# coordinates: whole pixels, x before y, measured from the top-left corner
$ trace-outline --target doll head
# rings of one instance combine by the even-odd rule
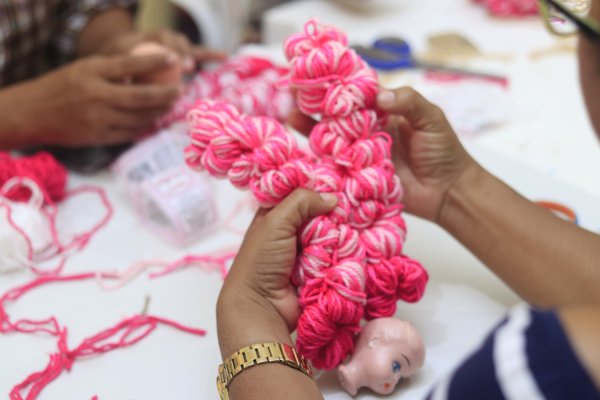
[[[348,363],[339,367],[338,376],[343,387],[350,395],[355,395],[360,387],[367,386],[377,393],[386,395],[392,393],[400,379],[413,375],[424,364],[425,351],[423,342],[419,334],[413,326],[407,322],[394,318],[380,318],[368,322],[359,336],[357,341],[355,351]]]

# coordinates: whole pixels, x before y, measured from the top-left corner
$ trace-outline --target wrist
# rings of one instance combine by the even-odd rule
[[[219,343],[223,359],[243,347],[259,343],[278,342],[293,344],[286,323],[271,302],[250,289],[233,287],[226,283],[222,290],[217,303],[217,326]]]
[[[438,217],[437,222],[441,227],[448,231],[452,231],[453,221],[456,220],[455,216],[466,207],[473,195],[474,191],[478,191],[482,190],[486,180],[489,175],[479,164],[472,160],[464,169],[463,171],[453,183],[447,191],[442,203]]]

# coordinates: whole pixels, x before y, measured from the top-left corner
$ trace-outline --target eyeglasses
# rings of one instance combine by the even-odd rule
[[[600,23],[588,16],[592,0],[539,0],[540,10],[548,29],[553,33],[560,36],[568,36],[576,34],[578,31],[585,35],[589,38],[595,40],[600,40]]]

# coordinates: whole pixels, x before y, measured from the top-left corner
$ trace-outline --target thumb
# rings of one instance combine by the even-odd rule
[[[337,205],[338,199],[336,195],[331,193],[325,193],[319,194],[313,191],[302,189],[297,189],[288,196],[268,214],[276,223],[284,223],[296,229],[300,228],[305,222],[311,218],[324,214],[330,211]]]
[[[430,102],[419,93],[413,89],[408,87],[403,87],[398,89],[392,90],[383,89],[378,93],[377,102],[379,108],[392,114],[403,116],[415,130],[421,130],[434,132],[451,128],[442,110],[437,106]]]

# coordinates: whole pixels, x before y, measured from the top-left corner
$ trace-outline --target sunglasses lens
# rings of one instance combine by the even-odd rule
[[[559,34],[564,35],[573,34],[577,32],[577,25],[571,21],[560,8],[553,6],[549,6],[549,21],[553,31]],[[556,3],[560,4],[563,8],[572,14],[581,17],[585,17],[588,15],[591,4],[591,0],[557,0]]]

